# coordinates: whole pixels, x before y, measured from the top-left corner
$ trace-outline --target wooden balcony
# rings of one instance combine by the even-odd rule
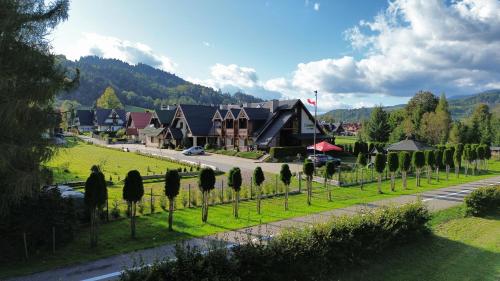
[[[225,131],[225,135],[232,136],[234,136],[236,132],[234,128],[226,128]]]
[[[238,131],[238,135],[242,137],[247,137],[248,135],[248,129],[239,129]]]

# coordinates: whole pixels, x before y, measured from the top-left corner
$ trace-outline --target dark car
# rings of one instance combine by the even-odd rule
[[[328,161],[333,161],[334,165],[337,166],[341,164],[341,160],[338,158],[333,157],[329,155],[321,154],[316,154],[315,156],[313,155],[308,156],[308,159],[312,161],[316,164],[314,165],[318,167],[325,165]]]

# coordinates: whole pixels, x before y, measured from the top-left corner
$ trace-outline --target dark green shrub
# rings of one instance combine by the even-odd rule
[[[389,207],[350,217],[338,217],[325,224],[316,225],[302,229],[294,229],[286,230],[271,240],[267,244],[253,241],[235,246],[231,251],[221,247],[213,248],[203,255],[197,248],[177,248],[176,259],[156,264],[151,267],[143,267],[139,269],[126,271],[122,276],[122,281],[149,280],[169,280],[174,281],[197,280],[325,280],[324,276],[329,276],[328,280],[337,280],[333,276],[340,273],[349,267],[359,266],[377,258],[381,252],[391,247],[412,242],[423,235],[428,233],[427,223],[430,218],[429,212],[422,203],[414,203],[396,207]]]
[[[142,178],[140,174],[137,170],[129,171],[124,181],[123,194],[123,199],[127,201],[131,209],[131,237],[135,239],[136,219],[136,214],[137,204],[142,198],[144,194],[144,189],[143,182]]]
[[[467,215],[479,216],[483,216],[489,213],[492,213],[500,210],[500,185],[496,186],[486,187],[479,188],[475,190],[465,198],[466,210]]]
[[[282,164],[280,172],[280,179],[285,186],[285,210],[288,210],[288,198],[289,186],[291,182],[292,174],[289,168],[289,165],[287,164]]]
[[[164,192],[169,201],[169,209],[168,228],[171,232],[173,230],[172,225],[173,227],[173,222],[174,202],[176,197],[178,196],[180,188],[180,182],[181,178],[179,174],[176,170],[167,170],[165,177]]]
[[[304,158],[305,158],[307,151],[306,152],[306,147],[300,146],[294,146],[296,147],[290,146],[292,147],[271,147],[269,153],[271,158],[279,159],[283,159],[287,157],[291,157],[295,158],[299,153],[303,159]]]

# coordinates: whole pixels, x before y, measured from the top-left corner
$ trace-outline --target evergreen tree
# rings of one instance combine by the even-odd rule
[[[233,190],[233,214],[237,219],[239,216],[238,211],[239,207],[239,203],[240,193],[242,182],[242,177],[240,168],[236,167],[234,167],[229,171],[228,180],[228,186],[230,186]]]
[[[307,204],[310,205],[311,205],[312,192],[312,183],[314,172],[314,166],[313,162],[308,159],[304,162],[303,167],[303,171],[306,176],[307,184]]]
[[[210,168],[204,168],[202,169],[201,169],[199,174],[198,181],[199,188],[202,193],[202,222],[207,222],[208,217],[209,195],[210,191],[214,189],[216,180],[214,171]]]
[[[60,124],[60,118],[53,105],[56,94],[76,86],[78,79],[78,69],[74,81],[68,80],[66,70],[56,63],[56,58],[51,52],[50,40],[46,37],[59,23],[67,19],[69,6],[69,0],[46,1],[42,0],[21,1],[15,0],[3,0],[0,5],[0,110],[2,118],[0,124],[2,135],[0,142],[2,149],[0,156],[0,217],[8,216],[11,206],[18,204],[22,198],[36,196],[40,189],[40,164],[50,159],[54,151],[50,139],[46,138],[46,133],[51,131]]]
[[[403,188],[404,189],[408,188],[407,187],[407,174],[410,169],[411,165],[411,158],[410,153],[409,153],[405,151],[399,153],[399,168],[402,174]]]
[[[390,152],[388,155],[387,164],[389,171],[391,174],[391,191],[395,191],[395,174],[398,169],[399,165],[399,161],[398,154],[395,152]]]
[[[475,108],[472,115],[471,120],[473,130],[471,135],[468,140],[478,142],[485,144],[491,144],[492,138],[491,115],[488,105],[484,104],[478,104]]]
[[[384,154],[382,153],[377,153],[375,157],[374,166],[375,169],[378,174],[378,193],[381,194],[382,194],[381,185],[382,177],[382,173],[384,172],[386,164],[386,158]]]
[[[368,138],[370,141],[380,142],[384,142],[388,141],[389,136],[390,132],[390,127],[388,123],[388,116],[381,106],[377,106],[373,108],[366,130]]]
[[[455,169],[455,174],[458,179],[459,175],[459,174],[462,163],[462,156],[464,148],[464,146],[462,143],[458,143],[455,147],[453,158]]]
[[[435,111],[436,113],[436,119],[434,124],[437,127],[441,130],[439,138],[440,138],[439,142],[443,144],[447,142],[449,134],[451,120],[451,115],[449,111],[448,104],[445,94],[443,93],[440,98],[437,106]]]
[[[446,180],[450,179],[449,178],[449,171],[452,164],[453,166],[453,150],[449,148],[448,148],[444,150],[443,157],[443,165],[445,166],[446,170]]]
[[[332,178],[335,172],[335,165],[333,161],[329,161],[326,163],[325,170],[325,175],[324,173],[325,180],[325,184],[327,188],[328,197],[328,201],[332,201],[331,190],[330,186],[328,185],[327,184],[327,180]],[[359,153],[358,157],[359,159],[359,155],[363,155]]]
[[[421,186],[420,185],[420,177],[421,169],[425,164],[425,157],[423,151],[415,151],[413,154],[412,163],[416,170],[416,177],[417,187]]]
[[[257,213],[260,214],[261,212],[261,201],[262,193],[261,186],[265,179],[265,177],[261,167],[258,166],[254,169],[253,178],[254,183],[257,188]]]
[[[169,201],[169,208],[168,227],[169,231],[173,231],[173,219],[174,205],[175,199],[178,195],[180,190],[180,184],[181,178],[178,171],[174,169],[170,170],[170,169],[166,171],[165,177],[164,192]]]
[[[361,189],[363,189],[364,180],[363,175],[364,168],[366,167],[367,163],[367,158],[365,153],[361,153],[358,155],[357,162],[357,163],[361,169]]]
[[[425,162],[427,169],[427,181],[430,185],[431,181],[432,170],[435,164],[435,155],[433,150],[426,150],[424,153],[425,158]]]
[[[280,179],[285,186],[285,209],[287,212],[288,208],[288,203],[289,187],[291,182],[292,174],[289,168],[288,164],[282,164],[280,172]]]
[[[105,178],[103,174],[98,166],[94,165],[91,169],[91,173],[85,182],[85,186],[84,201],[89,211],[90,215],[90,246],[93,247],[97,246],[98,236],[98,228],[99,212],[103,207],[106,202],[107,198],[107,190]]]
[[[128,202],[129,206],[131,223],[131,237],[135,239],[136,227],[136,210],[137,202],[141,200],[144,194],[144,189],[143,182],[142,178],[140,174],[137,170],[129,171],[124,181],[123,194],[123,199]]]

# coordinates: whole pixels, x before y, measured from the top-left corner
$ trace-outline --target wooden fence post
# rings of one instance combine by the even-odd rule
[[[24,245],[25,255],[26,260],[28,260],[28,252],[27,243],[26,232],[23,232],[23,241]]]
[[[299,178],[298,176],[299,186],[299,193],[301,193],[301,188],[302,182],[301,173],[299,170],[298,174]]]
[[[253,199],[253,193],[252,195],[253,190],[252,192],[253,186],[253,179],[254,178],[250,177],[250,199]]]
[[[55,252],[56,247],[55,243],[56,245],[56,239],[55,241],[56,237],[55,228],[53,225],[52,230],[52,242],[53,246],[52,249],[54,254]]]
[[[188,184],[188,208],[191,208],[191,194],[190,189],[191,191],[191,186],[192,185]]]
[[[275,190],[274,194],[276,195],[278,192],[278,175],[276,175],[275,178]]]
[[[153,203],[154,205],[153,198],[153,190],[154,189],[150,188],[150,211],[152,215],[154,212],[154,208]]]

